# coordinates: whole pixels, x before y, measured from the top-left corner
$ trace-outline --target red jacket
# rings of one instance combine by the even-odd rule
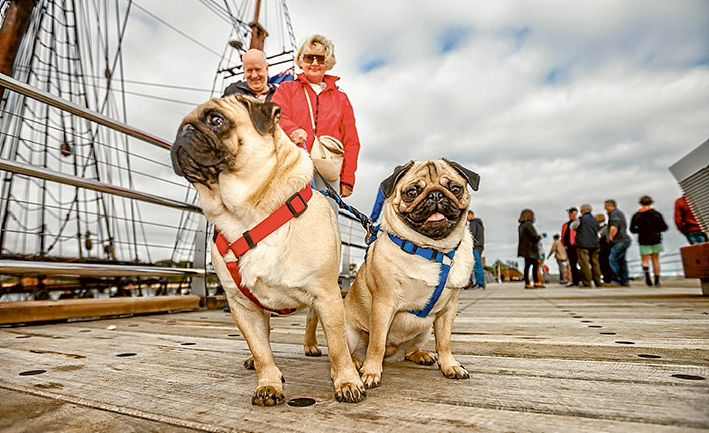
[[[702,231],[702,230],[696,217],[684,196],[683,196],[676,200],[674,215],[675,223],[679,231],[685,235],[691,232],[698,231]]]
[[[568,248],[568,247],[575,246],[576,231],[569,228],[570,221],[564,223],[562,227],[560,240],[562,244],[563,245]],[[568,246],[564,240],[567,229],[569,230],[569,237],[570,241]]]
[[[326,87],[318,96],[313,89],[304,74],[300,74],[297,80],[281,83],[270,101],[277,104],[282,108],[281,127],[288,136],[297,129],[303,129],[307,132],[306,149],[310,151],[313,141],[313,129],[304,89],[308,92],[312,106],[313,114],[315,118],[318,135],[328,135],[338,139],[343,143],[344,151],[344,159],[340,175],[340,182],[353,187],[355,182],[355,174],[360,146],[353,110],[350,102],[345,93],[339,90],[335,84],[339,77],[329,75],[325,75],[324,80]]]

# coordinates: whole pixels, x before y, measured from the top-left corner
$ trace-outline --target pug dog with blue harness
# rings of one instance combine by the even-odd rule
[[[457,310],[459,290],[467,284],[474,264],[472,237],[466,227],[466,215],[470,200],[468,185],[477,192],[479,183],[479,175],[452,161],[442,159],[433,161],[412,161],[396,169],[393,174],[380,184],[385,197],[380,233],[367,251],[366,257],[344,301],[346,317],[348,346],[366,388],[379,387],[384,361],[393,362],[405,359],[423,365],[432,365],[437,362],[441,371],[447,378],[468,379],[470,374],[453,356],[451,350],[451,332]],[[430,337],[432,328],[435,339],[435,355],[421,349]]]

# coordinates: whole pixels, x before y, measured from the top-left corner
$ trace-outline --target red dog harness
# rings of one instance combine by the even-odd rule
[[[238,265],[238,259],[248,251],[256,247],[258,243],[293,218],[300,216],[307,208],[307,203],[313,195],[311,185],[307,184],[304,188],[289,198],[284,204],[253,228],[243,233],[241,237],[232,243],[229,243],[225,236],[218,231],[215,227],[213,240],[221,256],[224,258],[230,249],[236,257],[237,261],[225,263],[231,274],[233,280],[244,296],[262,309],[282,315],[292,314],[297,309],[289,309],[275,310],[265,306],[259,301],[247,287],[241,284],[241,278]]]

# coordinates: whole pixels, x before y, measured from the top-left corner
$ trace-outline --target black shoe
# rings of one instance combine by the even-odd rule
[[[659,275],[655,275],[654,282],[656,287],[660,287],[661,286],[660,281],[660,277]]]
[[[652,281],[649,272],[649,268],[645,268],[644,266],[643,270],[644,272],[645,282],[647,286],[652,286]]]

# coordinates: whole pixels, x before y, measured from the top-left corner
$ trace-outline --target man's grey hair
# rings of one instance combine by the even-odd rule
[[[616,201],[612,199],[609,199],[605,201],[604,204],[608,204],[614,207],[617,207]]]
[[[592,211],[592,206],[589,204],[582,204],[580,208],[581,211],[585,211],[587,213],[591,213]]]

